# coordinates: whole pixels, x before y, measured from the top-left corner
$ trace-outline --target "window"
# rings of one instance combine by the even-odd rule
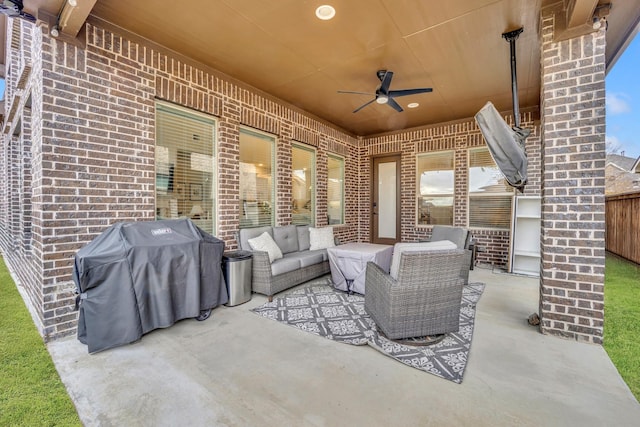
[[[328,224],[344,224],[344,184],[345,162],[344,158],[329,154],[328,157],[328,186],[327,190],[328,216]]]
[[[274,155],[275,137],[245,128],[241,128],[240,133],[240,177],[239,181],[240,187],[239,207],[240,211],[240,227],[243,228],[273,225],[274,199],[274,175],[275,171],[274,162]]]
[[[417,203],[418,208],[417,221],[417,225],[453,225],[454,181],[454,167],[453,163],[454,153],[450,152],[441,152],[418,155],[417,160],[418,188]]]
[[[292,191],[292,224],[299,225],[314,225],[315,200],[315,150],[298,144],[292,144],[292,175],[291,179]]]
[[[511,217],[513,190],[508,184],[493,160],[487,148],[469,149],[469,227],[504,229],[509,229],[511,224]]]
[[[208,116],[182,108],[162,103],[156,105],[157,119],[155,160],[156,166],[156,219],[190,217],[200,228],[211,234],[215,233],[216,204],[215,141],[215,121]]]

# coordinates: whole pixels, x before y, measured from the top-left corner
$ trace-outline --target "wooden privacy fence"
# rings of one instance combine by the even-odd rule
[[[605,209],[606,233],[605,241],[606,250],[639,264],[640,264],[640,192],[610,196],[606,196]]]

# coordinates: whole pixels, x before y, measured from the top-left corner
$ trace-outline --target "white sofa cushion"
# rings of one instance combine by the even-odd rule
[[[265,251],[268,253],[270,262],[273,263],[277,259],[283,258],[282,252],[271,236],[268,232],[263,232],[260,236],[247,240],[252,250],[259,251]]]
[[[400,264],[400,260],[402,253],[409,252],[421,252],[433,250],[444,250],[457,249],[457,245],[451,241],[445,240],[430,242],[404,243],[395,243],[390,270],[390,275],[392,278],[397,280]]]
[[[319,228],[309,227],[309,233],[310,245],[309,250],[314,251],[312,250],[324,249],[335,246],[333,231],[333,227],[325,227]]]

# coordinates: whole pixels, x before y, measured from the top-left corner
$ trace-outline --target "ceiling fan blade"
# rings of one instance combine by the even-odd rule
[[[387,106],[388,105],[395,109],[396,111],[401,112],[403,111],[402,107],[391,97],[389,97],[387,102]]]
[[[391,83],[391,81],[393,77],[393,72],[389,71],[386,71],[386,72],[381,80],[381,85],[379,91],[384,94],[388,94],[389,87]]]
[[[406,96],[409,95],[425,93],[431,92],[434,90],[431,88],[418,88],[414,89],[396,90],[390,91],[389,90],[388,95],[392,97]]]
[[[372,103],[377,99],[375,98],[371,100],[362,105],[352,112],[355,113],[356,113],[365,107]]]
[[[338,90],[337,93],[348,94],[359,94],[371,96],[375,96],[375,94],[373,93],[362,92],[356,91],[344,91]]]

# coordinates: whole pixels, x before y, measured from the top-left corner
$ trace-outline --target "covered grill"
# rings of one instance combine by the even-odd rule
[[[182,319],[195,317],[229,300],[221,268],[224,242],[201,230],[188,219],[178,219],[114,224],[76,253],[73,275],[79,297],[78,339],[89,346],[87,350],[91,353],[136,341],[144,334],[156,328],[165,328]]]

